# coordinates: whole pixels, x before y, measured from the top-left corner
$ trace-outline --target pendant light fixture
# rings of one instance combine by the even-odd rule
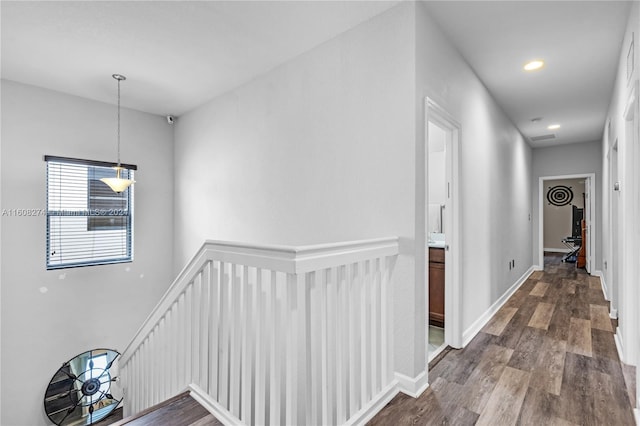
[[[118,94],[117,101],[118,99],[117,112],[117,165],[113,168],[116,172],[116,178],[102,178],[100,180],[109,186],[114,192],[119,193],[124,191],[135,182],[134,180],[122,178],[120,173],[124,170],[128,170],[126,168],[122,167],[120,159],[120,82],[127,79],[125,76],[118,74],[113,74],[112,76],[117,82]]]

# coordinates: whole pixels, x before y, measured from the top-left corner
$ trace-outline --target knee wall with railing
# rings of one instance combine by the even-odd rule
[[[264,246],[214,241],[206,242],[168,290],[123,353],[119,365],[121,381],[125,397],[125,415],[133,414],[165,400],[187,388],[195,389],[221,420],[231,423],[270,425],[291,424],[302,425],[351,423],[361,418],[371,404],[393,386],[391,330],[392,326],[392,280],[399,246],[396,237],[372,240],[301,247]]]

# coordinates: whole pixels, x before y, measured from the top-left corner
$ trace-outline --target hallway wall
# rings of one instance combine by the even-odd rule
[[[428,96],[451,114],[461,125],[460,172],[461,204],[462,266],[462,331],[469,331],[483,315],[531,266],[531,223],[528,218],[531,211],[530,182],[532,158],[531,148],[494,100],[485,87],[428,13],[428,7],[418,1],[416,8],[417,41],[416,46],[416,72],[417,158],[425,154],[421,142],[424,138],[424,98]],[[418,170],[417,183],[423,182],[422,170]],[[515,268],[509,269],[508,262],[515,259]],[[417,199],[421,192],[418,188]]]
[[[280,66],[248,83],[180,117],[176,124],[175,158],[176,170],[176,209],[175,214],[176,254],[174,266],[176,272],[206,239],[292,245],[301,245],[394,236],[400,236],[401,253],[395,271],[396,317],[401,319],[396,328],[396,364],[399,370],[413,376],[411,356],[415,342],[414,307],[414,177],[415,117],[413,106],[415,77],[413,7],[411,3],[404,3]]]
[[[2,215],[1,309],[2,376],[2,425],[33,426],[51,424],[42,409],[44,393],[49,381],[62,363],[87,350],[104,347],[123,350],[171,282],[172,236],[172,130],[162,117],[127,109],[122,109],[122,161],[138,165],[135,188],[134,260],[130,263],[46,271],[46,217],[39,215],[30,217]],[[44,209],[46,205],[46,165],[42,156],[51,155],[114,162],[116,153],[116,106],[9,81],[2,79],[1,168],[1,209]],[[105,83],[113,84],[107,73]]]
[[[633,2],[620,53],[617,77],[607,116],[608,125],[604,128],[600,159],[604,174],[603,187],[605,198],[604,210],[607,238],[603,252],[603,257],[609,266],[603,270],[603,276],[610,292],[612,312],[618,316],[619,322],[616,334],[618,345],[625,363],[640,366],[640,315],[637,310],[640,303],[640,290],[638,290],[637,278],[640,270],[640,226],[637,221],[640,216],[640,173],[638,165],[640,161],[640,136],[638,132],[639,111],[638,100],[640,95],[638,91],[640,47],[638,36],[640,32],[640,3]],[[617,197],[620,204],[620,240],[614,241],[610,232],[609,205],[613,203],[613,197]],[[609,155],[618,155],[619,174],[617,178],[621,185],[621,191],[613,191],[614,179],[609,179]],[[636,409],[640,408],[640,368],[637,368],[636,387]],[[620,267],[618,277],[612,272],[617,263]],[[617,152],[611,149],[617,140],[618,146]],[[636,410],[636,418],[640,420],[640,411]],[[617,243],[617,247],[610,246]]]

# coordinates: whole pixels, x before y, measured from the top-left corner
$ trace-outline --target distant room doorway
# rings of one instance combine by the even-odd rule
[[[544,253],[561,255],[563,262],[572,263],[591,274],[594,257],[594,235],[592,227],[594,220],[595,208],[593,195],[595,178],[593,174],[583,175],[551,176],[540,178],[539,193],[540,226],[539,233],[539,265],[544,267]]]
[[[458,195],[459,179],[459,149],[461,128],[458,122],[431,99],[426,98],[425,141],[425,216],[426,244],[425,251],[428,303],[427,327],[428,347],[428,359],[432,359],[447,346],[458,348],[462,346],[460,271],[461,234],[460,223],[460,204]]]

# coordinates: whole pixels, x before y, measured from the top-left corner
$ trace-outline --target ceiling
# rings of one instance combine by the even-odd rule
[[[397,1],[94,1],[2,1],[0,5],[1,19],[2,78],[51,89],[95,100],[115,103],[116,83],[110,76],[116,72],[128,78],[122,85],[122,106],[162,115],[180,115],[252,79],[392,7]]]
[[[240,85],[392,7],[399,1],[42,1],[4,1],[0,2],[1,24],[2,78],[51,89],[109,103],[115,103],[115,83],[110,74],[119,73],[128,77],[122,88],[122,106],[162,115],[180,115],[235,87]],[[631,3],[611,1],[469,1],[428,1],[426,6],[513,122],[527,138],[555,133],[556,139],[531,143],[533,147],[600,140],[614,82],[622,40]],[[528,59],[543,58],[547,66],[534,73],[525,73],[521,67]],[[552,132],[545,127],[557,122],[563,127]],[[531,123],[533,117],[542,117],[541,122]]]
[[[555,139],[529,143],[534,147],[601,140],[603,133],[608,107],[611,98],[631,2],[603,1],[440,1],[427,3],[428,8],[445,33],[456,46],[511,120],[526,138],[555,134]],[[523,71],[523,64],[532,59],[543,59],[546,67],[534,72]],[[549,124],[560,124],[562,128],[552,131],[546,129]],[[538,122],[532,122],[532,118],[543,118]]]

